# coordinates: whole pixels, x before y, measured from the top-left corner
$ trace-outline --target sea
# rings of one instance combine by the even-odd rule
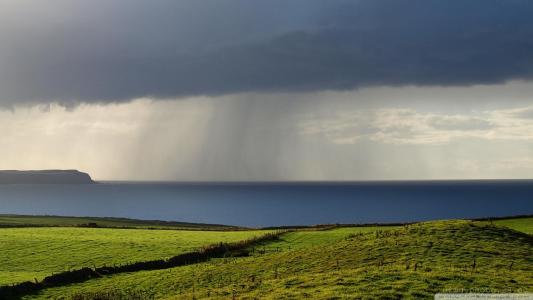
[[[348,223],[389,223],[447,219],[495,217],[533,214],[533,180],[479,180],[475,181],[377,181],[355,182],[257,182],[249,183],[163,182],[101,182],[90,185],[0,185],[0,214],[51,215],[76,216],[121,217],[154,220],[164,220],[258,227]]]

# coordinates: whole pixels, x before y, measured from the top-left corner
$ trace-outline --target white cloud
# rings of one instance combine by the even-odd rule
[[[17,108],[12,111],[0,111],[0,169],[78,169],[86,171],[98,179],[146,179],[159,180],[172,178],[178,170],[185,169],[203,143],[203,133],[212,114],[212,102],[199,98],[194,101],[160,101],[154,102],[147,99],[140,99],[129,103],[105,105],[82,105],[70,110],[58,105],[52,105],[45,107],[35,107]]]
[[[455,139],[470,138],[493,140],[533,140],[533,118],[529,119],[522,116],[533,111],[533,107],[517,108],[477,112],[473,111],[468,114],[449,114],[418,111],[414,109],[390,108],[359,110],[348,112],[340,112],[334,115],[323,118],[309,118],[301,122],[300,126],[302,135],[319,135],[336,144],[353,144],[364,139],[389,144],[430,144],[438,145],[448,143]]]

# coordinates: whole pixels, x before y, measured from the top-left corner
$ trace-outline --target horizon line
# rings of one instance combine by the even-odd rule
[[[322,184],[333,184],[337,183],[340,184],[363,183],[392,183],[415,182],[483,182],[506,181],[533,181],[533,178],[488,178],[484,179],[374,179],[352,180],[117,180],[113,179],[111,180],[107,179],[103,180],[97,179],[92,179],[97,183],[173,183],[196,184]]]

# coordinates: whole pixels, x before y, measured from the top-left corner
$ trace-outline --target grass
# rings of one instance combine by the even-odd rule
[[[533,217],[528,217],[526,218],[513,218],[497,220],[496,220],[492,222],[496,225],[503,226],[514,229],[515,230],[527,233],[533,235]]]
[[[350,235],[369,232],[374,232],[377,230],[381,230],[385,231],[394,229],[399,227],[387,226],[380,227],[374,226],[367,227],[349,227],[337,228],[329,230],[304,230],[289,232],[281,236],[278,241],[262,245],[256,248],[259,250],[271,251],[292,250],[330,244],[344,239]]]
[[[0,228],[0,285],[15,283],[28,280],[32,282],[35,278],[39,280],[48,275],[66,270],[105,265],[112,266],[131,262],[144,261],[165,258],[196,249],[206,245],[221,242],[235,242],[265,233],[262,231],[206,231],[160,230],[126,229],[95,228],[40,227],[38,228]]]
[[[432,298],[436,292],[464,290],[502,292],[533,292],[533,242],[531,236],[503,227],[491,225],[486,222],[458,221],[442,221],[422,223],[394,228],[342,228],[329,231],[306,231],[290,233],[284,236],[281,241],[257,247],[253,256],[241,258],[215,259],[207,262],[164,270],[136,272],[105,277],[63,287],[49,289],[25,299],[128,299],[130,294],[132,298],[147,299],[199,299],[203,298],[226,299],[297,299],[382,298],[389,299],[412,298]],[[276,251],[258,251],[263,248]]]
[[[58,226],[62,227],[69,226],[84,226],[88,224],[94,224],[99,227],[126,228],[175,229],[198,230],[230,230],[245,229],[240,227],[223,225],[179,222],[152,220],[141,220],[125,218],[99,217],[80,217],[58,216],[42,216],[20,215],[12,215],[0,214],[0,227],[51,227]]]

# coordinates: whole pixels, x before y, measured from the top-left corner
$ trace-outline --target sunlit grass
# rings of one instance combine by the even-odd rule
[[[45,276],[71,269],[86,267],[121,264],[165,258],[196,249],[202,246],[215,243],[238,241],[262,234],[264,231],[197,231],[163,230],[121,229],[95,228],[70,228],[53,227],[49,228],[0,228],[0,285],[36,279],[40,280]]]
[[[164,270],[139,272],[106,277],[64,287],[46,290],[33,298],[68,298],[101,293],[139,294],[146,298],[189,299],[213,298],[217,299],[298,299],[306,297],[316,299],[347,298],[432,298],[435,293],[444,291],[487,290],[498,292],[533,291],[533,242],[530,236],[509,229],[480,222],[460,221],[423,223],[384,230],[379,227],[365,230],[346,228],[331,231],[290,233],[279,242],[258,247],[252,257],[217,259],[208,262]],[[269,250],[260,253],[263,246]]]
[[[493,221],[494,224],[511,228],[518,231],[524,232],[529,234],[533,234],[533,217],[529,217],[531,218],[513,218],[509,219],[497,220]]]

